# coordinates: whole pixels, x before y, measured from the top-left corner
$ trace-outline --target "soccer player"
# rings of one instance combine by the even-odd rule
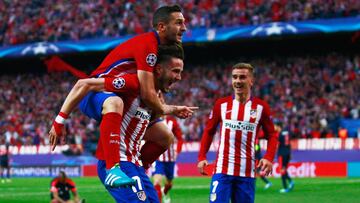
[[[115,176],[119,177],[108,186],[116,187],[125,185],[134,184],[134,181],[124,175],[121,171],[118,165],[119,161],[119,137],[110,135],[115,134],[120,134],[119,128],[122,118],[124,106],[120,93],[132,91],[139,87],[142,101],[157,114],[172,114],[184,118],[188,115],[192,114],[192,110],[184,106],[162,105],[159,100],[153,84],[153,72],[158,56],[158,48],[159,44],[171,44],[181,42],[183,33],[186,31],[185,20],[178,5],[161,7],[154,13],[153,20],[153,26],[156,31],[143,34],[135,37],[118,46],[112,51],[108,55],[101,64],[91,75],[92,78],[78,81],[70,92],[53,124],[52,128],[49,133],[50,142],[54,149],[56,145],[57,139],[64,134],[64,124],[69,115],[81,100],[81,106],[95,109],[102,112],[98,115],[89,115],[100,122],[100,137],[98,148],[105,149],[103,154],[97,156],[106,161],[106,167],[108,171],[108,176]],[[173,141],[173,136],[163,123],[157,123],[152,125],[145,136],[146,143],[141,150],[141,159],[146,168],[163,153]],[[127,73],[137,73],[139,84],[123,76]],[[104,89],[109,92],[98,92]]]
[[[254,69],[251,64],[243,63],[238,63],[232,67],[232,86],[234,94],[227,97],[221,98],[216,101],[208,120],[202,137],[198,159],[198,169],[201,174],[206,174],[204,169],[208,164],[206,156],[211,144],[218,125],[220,123],[220,144],[218,149],[215,169],[215,173],[212,177],[210,188],[210,202],[218,202],[225,203],[230,201],[235,202],[254,202],[255,180],[255,175],[256,167],[260,168],[260,172],[269,175],[272,171],[272,162],[276,153],[277,141],[277,135],[275,132],[273,123],[270,116],[270,108],[266,102],[258,98],[251,95],[251,89],[254,83]],[[267,151],[264,157],[255,166],[255,143],[260,127],[264,130],[265,136],[268,140]]]
[[[124,117],[120,126],[121,134],[113,134],[111,135],[119,137],[120,149],[120,167],[125,174],[135,180],[136,184],[130,188],[126,188],[122,187],[118,188],[110,187],[106,187],[109,192],[117,202],[159,202],[159,200],[155,189],[148,176],[146,175],[144,167],[141,166],[140,153],[140,145],[151,118],[152,111],[144,104],[140,98],[139,88],[138,91],[131,91],[126,93],[123,98],[124,104]],[[157,64],[154,69],[154,82],[156,90],[160,90],[163,92],[168,92],[170,84],[171,84],[180,80],[183,67],[183,54],[181,46],[177,45],[159,45],[159,56]],[[98,174],[101,181],[105,184],[114,181],[116,177],[106,175],[106,164],[104,160],[100,158],[98,162]],[[98,148],[98,154],[103,153],[104,149]],[[135,79],[137,79],[136,74],[130,74]],[[93,112],[100,116],[102,112]]]
[[[172,131],[176,138],[176,151],[175,148],[175,142],[171,145],[167,151],[163,153],[155,163],[155,170],[153,173],[153,181],[155,189],[157,192],[160,202],[164,200],[165,203],[169,203],[171,201],[168,192],[172,189],[174,175],[175,163],[177,156],[181,151],[183,142],[182,133],[181,129],[177,121],[174,117],[170,116],[164,116],[161,121],[165,122],[169,129]],[[165,183],[163,191],[161,187],[163,181],[163,177],[165,177]],[[162,96],[160,100],[163,100]]]
[[[278,160],[280,168],[282,169],[280,170],[283,188],[278,192],[282,193],[286,193],[290,191],[294,188],[294,183],[292,179],[290,177],[287,171],[288,163],[290,162],[291,156],[291,152],[290,135],[288,130],[286,129],[282,129],[282,127],[281,123],[277,123],[275,126],[276,131],[278,131],[280,135],[279,136]],[[289,187],[287,186],[287,182],[289,183]]]
[[[50,191],[51,203],[83,203],[84,201],[85,200],[80,200],[77,191],[75,184],[71,179],[67,177],[66,173],[64,171],[60,171],[59,175],[51,181],[51,187]],[[70,195],[70,191],[72,192],[74,200],[71,200]]]
[[[259,141],[259,139],[256,139],[255,144],[255,155],[256,163],[262,159],[261,148]],[[265,190],[269,189],[272,185],[272,183],[266,178],[265,174],[261,173],[259,168],[257,169],[256,170],[256,171],[258,175],[265,184],[264,188]]]
[[[11,182],[10,175],[10,171],[9,156],[10,152],[9,151],[9,144],[4,144],[6,145],[0,145],[0,169],[1,179],[1,183],[10,182]],[[6,178],[5,180],[4,174],[5,168],[6,170]]]

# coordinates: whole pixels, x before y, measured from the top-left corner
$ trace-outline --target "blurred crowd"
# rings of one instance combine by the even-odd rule
[[[181,81],[174,86],[172,91],[165,96],[168,104],[182,104],[199,106],[200,110],[190,119],[180,120],[180,124],[187,141],[196,141],[200,140],[208,115],[216,99],[228,95],[232,94],[231,77],[231,66],[240,61],[249,62],[256,68],[256,81],[253,89],[254,95],[261,97],[269,103],[272,109],[272,117],[282,123],[290,129],[293,138],[338,137],[339,119],[344,118],[359,119],[360,107],[360,55],[344,56],[340,54],[330,54],[322,56],[302,57],[292,57],[280,59],[272,58],[233,61],[228,63],[206,64],[186,68]],[[77,79],[67,73],[0,75],[0,142],[5,142],[17,145],[48,144],[47,133],[66,96]],[[99,134],[98,125],[94,120],[90,120],[76,110],[66,122],[68,143],[81,147],[72,149],[74,154],[81,153],[84,147],[92,152],[95,148]]]
[[[360,1],[356,0],[236,0],[154,0],[150,1],[128,0],[57,0],[0,0],[0,45],[10,45],[28,42],[74,40],[89,38],[122,36],[128,34],[138,34],[151,30],[151,24],[152,14],[159,6],[177,3],[182,6],[187,23],[188,28],[194,28],[225,27],[250,24],[254,25],[276,21],[300,21],[312,19],[322,19],[355,16],[360,15]]]

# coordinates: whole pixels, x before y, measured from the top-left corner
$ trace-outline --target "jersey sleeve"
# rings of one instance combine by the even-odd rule
[[[220,112],[220,103],[221,102],[217,101],[214,106],[210,114],[203,133],[201,141],[199,154],[198,157],[198,161],[206,160],[206,155],[210,147],[213,140],[213,138],[216,132],[217,127],[221,119]]]
[[[135,52],[134,57],[138,70],[148,71],[149,72],[153,72],[154,66],[156,65],[158,49],[158,45],[156,40],[150,40],[150,42],[146,42],[145,40],[148,39],[149,38],[144,38],[143,37],[144,41],[138,43],[137,43]]]
[[[51,183],[50,193],[51,192],[58,192],[58,188],[57,190],[56,185],[58,181],[57,179],[53,179]]]
[[[181,136],[183,136],[180,126],[175,118],[173,120],[173,130],[172,128],[173,133],[175,136],[177,140],[177,153],[180,153],[182,149],[183,141],[183,137]]]
[[[269,105],[265,103],[264,106],[264,113],[262,118],[261,119],[261,124],[264,131],[265,138],[267,139],[267,150],[265,156],[264,154],[264,158],[272,162],[273,162],[277,148],[278,140],[278,136],[275,130],[274,125],[271,118],[270,113],[270,109]]]

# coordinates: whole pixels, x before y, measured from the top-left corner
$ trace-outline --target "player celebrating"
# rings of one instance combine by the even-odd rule
[[[125,174],[135,180],[136,184],[131,188],[115,188],[107,187],[107,189],[117,202],[142,202],[146,201],[153,202],[159,202],[157,194],[148,176],[146,175],[144,167],[141,167],[140,152],[140,143],[145,133],[146,128],[150,121],[152,111],[141,101],[139,90],[128,92],[123,96],[124,106],[124,118],[120,126],[121,126],[121,134],[126,136],[112,135],[115,136],[119,136],[120,148],[120,167]],[[181,79],[181,75],[183,68],[183,54],[181,46],[177,45],[161,45],[159,48],[159,56],[157,64],[154,71],[155,76],[153,81],[156,89],[165,92],[169,89],[169,85]],[[98,174],[101,181],[107,186],[117,178],[114,176],[107,176],[106,173],[105,161],[100,159],[98,163]],[[102,153],[104,149],[98,148],[98,154]],[[135,79],[137,79],[136,74],[130,74]],[[95,112],[98,115],[102,112]]]
[[[283,187],[284,188],[280,189],[280,193],[286,193],[292,190],[294,186],[294,182],[293,181],[290,177],[287,171],[288,163],[290,162],[291,156],[291,152],[290,135],[288,130],[286,129],[282,129],[281,123],[277,123],[275,126],[276,131],[279,132],[279,139],[278,158],[279,166],[281,166],[281,172],[280,170],[282,182]],[[287,180],[289,183],[289,187],[287,187]]]
[[[272,171],[272,162],[276,152],[277,138],[272,121],[270,117],[270,108],[266,102],[251,95],[251,89],[254,83],[254,69],[250,64],[244,63],[238,63],[232,67],[232,86],[234,91],[234,95],[222,98],[216,101],[203,134],[198,159],[198,168],[201,174],[206,174],[203,168],[209,164],[206,158],[206,153],[208,152],[218,125],[220,122],[220,143],[217,155],[215,170],[210,187],[210,202],[219,202],[224,203],[229,202],[231,197],[232,202],[254,202],[255,180],[255,173],[256,167],[260,168],[262,173],[269,175]],[[265,155],[255,167],[255,143],[260,127],[264,130],[265,135],[268,141],[267,151]]]
[[[163,120],[171,131],[172,131],[176,138],[176,151],[175,148],[175,143],[171,145],[167,151],[163,153],[155,163],[155,170],[153,176],[154,186],[157,192],[160,202],[164,199],[164,203],[170,203],[170,198],[168,193],[172,187],[172,181],[174,177],[174,173],[175,163],[177,156],[181,151],[182,146],[183,142],[182,133],[179,125],[177,121],[174,117],[170,116],[165,116],[160,120]],[[161,185],[163,181],[163,177],[165,177],[165,186],[162,192]],[[164,99],[160,96],[161,100]],[[164,198],[162,197],[164,193]]]
[[[157,93],[154,88],[153,79],[153,72],[158,56],[158,48],[159,44],[172,44],[176,42],[181,42],[182,35],[186,30],[184,19],[179,6],[165,6],[161,7],[154,13],[153,20],[153,25],[156,31],[151,32],[140,35],[133,38],[115,48],[104,60],[101,64],[91,75],[92,79],[79,80],[73,88],[66,99],[59,114],[54,121],[53,126],[49,133],[51,146],[55,147],[58,138],[63,135],[65,120],[81,100],[81,109],[91,109],[102,112],[99,115],[91,114],[90,117],[94,118],[100,122],[100,136],[98,148],[103,148],[103,154],[97,153],[97,157],[106,161],[106,167],[108,171],[108,176],[117,177],[109,186],[116,187],[125,185],[134,184],[134,181],[124,175],[118,165],[120,159],[119,154],[119,136],[110,136],[120,134],[119,126],[121,122],[124,105],[120,93],[129,92],[140,87],[140,93],[142,101],[157,114],[174,114],[180,117],[185,117],[193,112],[192,110],[183,106],[162,105],[157,97]],[[163,123],[157,123],[150,127],[154,130],[148,132],[145,138],[148,142],[142,147],[142,162],[146,167],[156,160],[157,157],[165,151],[173,140],[173,136]],[[126,73],[137,73],[139,83],[134,82],[130,79],[125,78]],[[99,92],[104,90],[118,93]],[[169,81],[169,86],[173,81]],[[90,112],[84,112],[86,115]]]

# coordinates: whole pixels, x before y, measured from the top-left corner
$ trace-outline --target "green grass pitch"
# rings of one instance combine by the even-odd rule
[[[295,187],[292,192],[285,194],[281,194],[278,192],[281,187],[281,180],[272,178],[273,186],[267,190],[263,190],[264,185],[259,178],[257,182],[256,195],[255,202],[260,203],[279,203],[283,202],[300,203],[324,202],[329,203],[345,203],[360,202],[360,178],[299,178],[295,179]],[[49,202],[49,186],[50,178],[13,178],[11,183],[0,183],[0,203],[34,203]],[[176,178],[174,181],[174,187],[170,194],[173,203],[202,203],[208,202],[209,186],[210,178],[195,178]],[[97,178],[73,178],[78,187],[78,191],[81,197],[86,199],[88,203],[106,203],[114,201],[106,191]]]

